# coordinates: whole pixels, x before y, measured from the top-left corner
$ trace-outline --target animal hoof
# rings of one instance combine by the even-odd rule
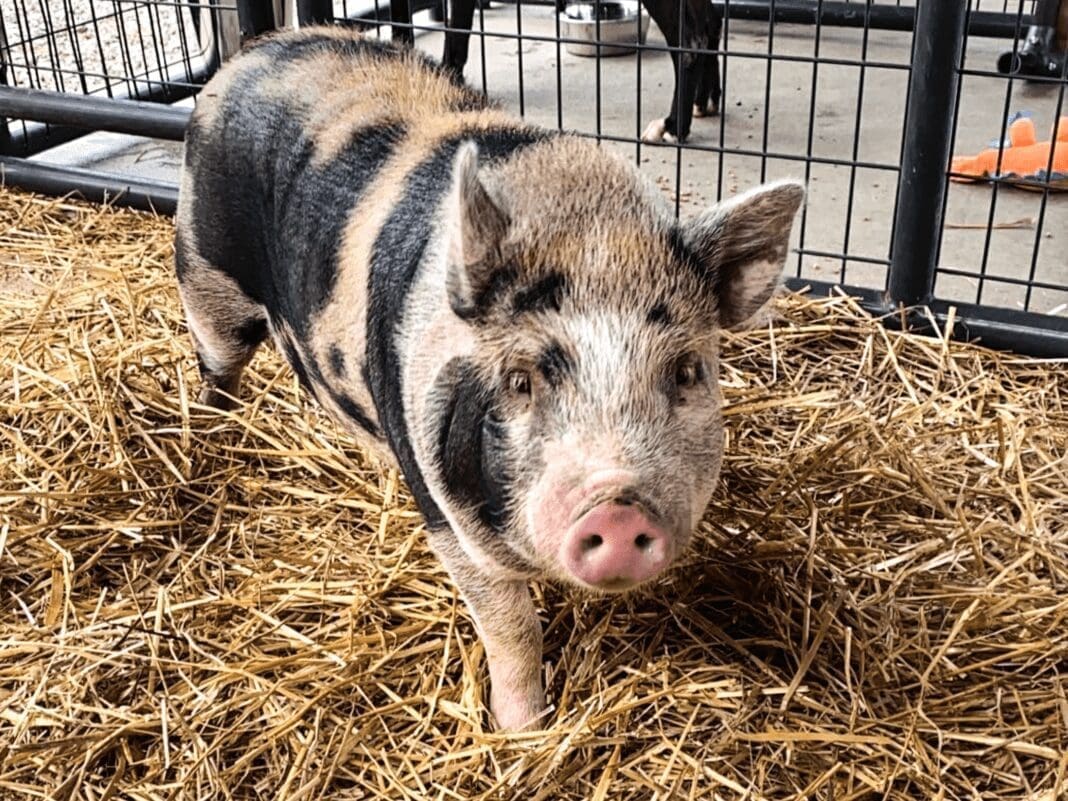
[[[671,136],[666,131],[666,121],[663,119],[656,119],[649,123],[642,133],[641,137],[642,141],[653,143],[664,141],[666,136]]]
[[[531,698],[499,697],[495,690],[491,690],[491,709],[496,720],[497,730],[505,732],[518,732],[534,730],[544,723],[545,702],[539,697]]]
[[[708,111],[707,107],[702,105],[694,104],[692,113],[694,118],[702,118],[708,115]]]

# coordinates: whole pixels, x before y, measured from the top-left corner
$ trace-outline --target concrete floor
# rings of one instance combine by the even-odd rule
[[[684,216],[766,179],[795,175],[809,181],[809,206],[793,243],[806,249],[878,259],[887,257],[896,190],[896,173],[882,169],[804,163],[805,155],[894,166],[899,160],[908,72],[889,65],[863,69],[855,66],[820,64],[814,76],[811,63],[779,61],[768,67],[769,33],[767,23],[732,22],[730,26],[723,116],[694,121],[690,144],[749,150],[758,155],[719,154],[671,147],[605,142],[638,161],[672,199],[680,191],[680,213]],[[1044,205],[1041,193],[978,185],[951,185],[940,265],[970,276],[940,275],[935,292],[944,299],[1068,315],[1068,195],[1051,195]],[[485,87],[495,101],[539,124],[633,139],[651,119],[666,114],[673,85],[670,59],[665,52],[646,51],[640,56],[641,95],[636,94],[639,60],[634,54],[600,60],[600,99],[595,92],[598,60],[569,55],[560,47],[560,98],[557,94],[557,44],[525,40],[519,52],[515,40],[485,36],[486,69],[483,73],[478,40],[473,38],[467,76],[472,85]],[[956,153],[975,154],[998,136],[1006,111],[1030,110],[1040,136],[1049,132],[1064,88],[1015,82],[1007,99],[1008,82],[999,78],[963,77]],[[175,181],[180,149],[172,144],[99,134],[45,155],[46,160],[94,165],[109,170]],[[788,270],[801,276],[882,288],[886,267],[859,261],[795,254]],[[870,31],[866,59],[884,65],[907,64],[911,34]],[[818,44],[820,58],[856,60],[862,56],[863,31],[824,27]],[[814,27],[776,25],[771,45],[774,55],[812,56],[817,46]],[[978,69],[990,69],[1008,41],[974,38],[967,44],[967,64]],[[551,8],[522,7],[523,35],[554,37],[556,26]],[[500,6],[484,12],[487,33],[515,33],[517,7]],[[441,51],[443,34],[433,31],[418,36],[418,46],[437,56]],[[1058,287],[1032,291],[997,279],[1026,280],[1033,270],[1033,280]],[[653,24],[649,42],[664,43]],[[771,92],[765,105],[765,89],[770,77]]]

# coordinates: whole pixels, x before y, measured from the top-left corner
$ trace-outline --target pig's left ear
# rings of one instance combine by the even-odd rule
[[[685,243],[707,276],[718,303],[720,324],[727,328],[738,326],[758,312],[770,298],[779,284],[785,262],[794,217],[805,196],[804,185],[795,181],[781,181],[763,185],[711,208],[684,226],[682,232]]]
[[[449,212],[452,216],[450,228],[449,260],[446,284],[450,305],[458,316],[467,319],[477,314],[479,300],[492,282],[494,272],[499,269],[501,260],[500,247],[508,228],[509,219],[486,190],[479,175],[477,146],[468,140],[459,147],[453,163],[453,194]]]

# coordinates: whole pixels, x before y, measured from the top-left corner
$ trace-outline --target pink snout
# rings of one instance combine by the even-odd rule
[[[564,565],[571,574],[585,584],[608,590],[624,589],[649,579],[661,572],[672,559],[672,544],[670,535],[652,522],[637,506],[603,503],[594,508],[573,525],[564,538],[561,555]]]

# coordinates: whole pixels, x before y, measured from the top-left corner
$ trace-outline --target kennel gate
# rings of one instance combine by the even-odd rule
[[[1000,118],[979,137],[1004,139],[1018,93],[1044,107],[1036,128],[1056,132],[1068,84],[1068,56],[1047,75],[1004,73],[969,53],[978,37],[996,37],[1012,69],[1057,0],[974,0],[970,3],[917,0],[915,5],[871,0],[712,0],[725,17],[722,43],[724,112],[683,145],[640,142],[641,117],[662,111],[642,95],[643,56],[648,63],[671,49],[652,40],[637,45],[633,134],[609,122],[612,98],[604,99],[605,71],[623,62],[593,59],[594,119],[577,125],[564,120],[564,38],[555,14],[555,30],[524,30],[525,15],[555,0],[510,0],[515,6],[495,13],[480,4],[473,33],[472,83],[496,99],[502,71],[487,69],[487,43],[497,42],[515,52],[517,88],[505,99],[523,115],[595,138],[609,146],[631,149],[639,165],[661,156],[677,214],[686,201],[684,174],[699,174],[718,199],[731,191],[731,158],[759,162],[759,179],[767,178],[776,164],[802,168],[813,189],[803,218],[790,287],[824,293],[846,290],[889,325],[927,331],[952,327],[955,337],[980,338],[988,345],[1041,356],[1068,357],[1068,221],[1065,199],[1052,194],[1049,179],[1033,187],[1034,217],[1022,230],[996,220],[998,209],[1021,203],[1004,179],[964,189],[972,216],[978,191],[990,196],[980,222],[958,226],[946,217],[958,195],[947,168],[952,152],[977,146],[962,135],[962,89],[969,80],[1004,88],[1004,99],[985,88]],[[270,29],[278,18],[357,25],[381,32],[400,7],[379,0],[0,0],[0,118],[0,171],[6,184],[51,194],[77,193],[89,199],[172,213],[178,196],[175,182],[133,178],[48,161],[49,150],[99,130],[180,142],[190,109],[170,104],[191,98],[244,37]],[[817,103],[822,72],[857,76],[850,88],[855,110],[842,153],[819,152],[826,106]],[[804,146],[791,150],[775,145],[773,104],[780,103],[783,73],[811,73]],[[827,170],[837,174],[844,205],[841,245],[823,245],[817,227],[822,188],[814,184]],[[524,47],[542,47],[551,57],[556,109],[540,109],[526,101],[546,72],[524,69]],[[416,33],[442,32],[440,0],[409,0],[408,15],[428,12],[430,19],[392,25]],[[874,156],[864,149],[873,115],[900,134],[898,152]],[[744,93],[757,100],[750,118],[763,116],[758,144],[741,143],[733,135]],[[1034,231],[1029,248],[1021,234],[1010,234],[1023,263],[1011,274],[995,265],[1005,229]],[[888,74],[904,87],[896,115],[866,106]],[[802,23],[812,35],[811,53],[785,51],[782,42],[797,50],[785,23]],[[859,55],[842,54],[832,30],[859,30]],[[872,248],[860,241],[865,223],[880,225],[887,235]],[[954,266],[949,259],[970,247],[979,266]],[[912,33],[893,48],[875,37],[893,31]],[[863,212],[864,188],[882,187],[866,217]],[[768,43],[748,49],[735,46],[733,37]],[[747,87],[763,73],[763,87],[751,92]]]

